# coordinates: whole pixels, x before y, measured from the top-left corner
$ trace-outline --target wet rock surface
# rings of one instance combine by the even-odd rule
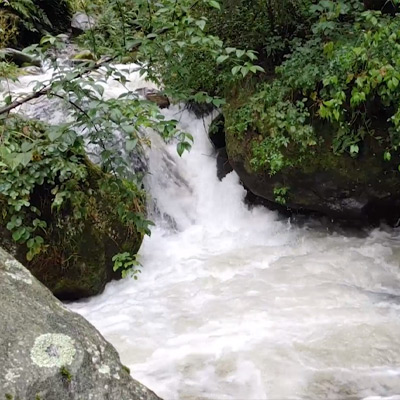
[[[294,211],[309,212],[316,212],[340,220],[355,221],[375,225],[383,221],[393,226],[398,226],[400,219],[400,183],[398,167],[400,160],[396,155],[390,162],[384,160],[383,151],[379,143],[372,138],[365,138],[357,157],[352,157],[348,154],[334,155],[331,149],[331,145],[328,139],[318,147],[313,155],[302,161],[301,166],[286,167],[272,175],[269,170],[255,169],[252,164],[253,154],[253,143],[255,135],[250,132],[241,138],[231,134],[226,134],[227,151],[230,164],[239,176],[244,186],[255,195],[270,202],[277,203],[277,192],[280,188],[281,204]],[[326,135],[326,138],[333,137],[331,133]],[[292,158],[296,160],[296,153]]]
[[[27,400],[43,399],[73,400],[77,399],[110,400],[160,400],[154,393],[138,382],[131,378],[128,369],[121,364],[118,353],[100,334],[93,326],[82,317],[70,311],[60,302],[16,260],[0,247],[0,399]]]
[[[93,17],[81,12],[76,12],[72,17],[71,24],[72,32],[75,34],[79,34],[84,32],[94,27],[94,26],[96,22],[94,18]]]

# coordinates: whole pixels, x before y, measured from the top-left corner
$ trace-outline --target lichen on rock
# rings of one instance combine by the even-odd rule
[[[47,333],[36,338],[34,345],[31,350],[31,358],[32,362],[40,367],[45,367],[49,368],[55,366],[60,367],[71,364],[74,358],[76,351],[74,344],[74,340],[68,335],[57,333]]]
[[[21,263],[14,259],[10,259],[5,261],[5,265],[7,270],[6,273],[13,279],[21,281],[27,284],[32,284],[31,274],[25,269]]]

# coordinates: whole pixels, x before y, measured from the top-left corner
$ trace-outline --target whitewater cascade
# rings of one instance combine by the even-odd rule
[[[400,244],[397,230],[373,230],[363,237],[340,233],[330,233],[313,225],[296,226],[276,213],[260,207],[248,208],[244,203],[245,192],[234,172],[221,181],[217,180],[215,156],[206,134],[210,118],[203,121],[176,106],[162,112],[166,117],[180,120],[180,127],[194,135],[194,148],[180,159],[173,144],[166,145],[152,132],[152,146],[148,153],[149,173],[146,183],[157,209],[152,216],[156,223],[151,236],[146,238],[140,251],[140,260],[143,266],[139,280],[128,279],[108,284],[103,295],[69,305],[85,317],[120,351],[122,362],[130,368],[132,375],[166,400],[213,399],[251,400],[314,399],[400,399]],[[148,85],[134,72],[128,86],[131,90]],[[111,81],[106,87],[107,96],[117,96],[123,89]],[[31,114],[46,107],[30,104]]]

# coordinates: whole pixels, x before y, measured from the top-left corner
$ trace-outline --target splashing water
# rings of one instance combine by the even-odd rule
[[[207,121],[198,120],[189,114],[173,108],[165,113],[167,117],[178,116],[182,128],[193,134],[196,141],[191,152],[179,158],[173,145],[168,146],[155,139],[149,157],[150,176],[147,183],[161,213],[151,237],[146,239],[140,252],[143,269],[139,281],[127,280],[109,284],[104,294],[88,301],[74,304],[72,308],[90,320],[120,351],[122,361],[130,367],[133,375],[166,399],[321,399],[400,398],[400,351],[400,273],[398,259],[400,248],[396,232],[373,231],[363,238],[327,233],[320,229],[294,227],[275,213],[259,207],[249,210],[244,203],[245,192],[234,172],[220,182],[216,176],[216,163],[206,133]],[[173,229],[162,223],[163,212],[174,220]]]
[[[175,106],[163,112],[167,118],[180,119],[181,128],[190,132],[195,140],[192,151],[179,158],[174,144],[166,145],[152,133],[152,147],[148,155],[150,173],[146,182],[158,211],[153,216],[157,225],[150,237],[145,238],[140,254],[143,270],[138,281],[130,279],[110,283],[102,295],[69,306],[90,320],[119,351],[123,362],[131,369],[132,375],[167,400],[210,399],[260,400],[307,399],[377,399],[400,400],[400,244],[397,231],[374,230],[363,238],[337,233],[328,233],[322,229],[293,226],[273,212],[260,207],[249,209],[244,204],[245,193],[236,174],[231,172],[222,182],[217,179],[215,158],[206,133],[209,122],[197,119]],[[107,96],[118,96],[123,88],[110,81],[106,86]],[[135,73],[130,75],[130,91],[145,85]],[[30,105],[29,111],[33,116],[41,106]]]

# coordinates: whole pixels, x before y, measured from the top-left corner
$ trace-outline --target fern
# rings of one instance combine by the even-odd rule
[[[45,30],[51,28],[52,24],[43,9],[38,6],[31,0],[0,0],[0,6],[5,7],[18,17],[20,22],[25,29],[32,32],[39,32],[38,26],[44,26]]]

